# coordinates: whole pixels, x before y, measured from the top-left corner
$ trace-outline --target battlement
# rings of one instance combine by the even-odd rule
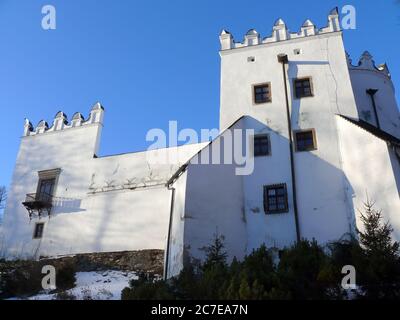
[[[74,114],[70,123],[68,121],[67,117],[65,113],[61,111],[58,112],[54,119],[51,128],[46,121],[42,120],[39,122],[36,128],[34,128],[31,122],[27,119],[25,119],[24,132],[24,136],[34,136],[50,132],[65,130],[73,128],[80,127],[96,123],[102,124],[104,115],[104,108],[100,103],[96,103],[92,108],[89,116],[86,121],[82,114],[78,112]]]
[[[291,33],[282,19],[278,19],[274,24],[272,34],[270,37],[261,38],[260,34],[254,29],[249,30],[246,35],[243,42],[236,42],[231,34],[227,30],[222,30],[220,37],[221,49],[222,51],[264,44],[301,38],[334,32],[341,31],[339,20],[338,8],[333,8],[328,15],[328,25],[320,30],[308,19],[303,23],[299,32],[295,33]]]
[[[348,66],[350,70],[364,70],[371,71],[383,74],[384,75],[390,79],[391,77],[389,70],[386,63],[378,65],[376,65],[372,55],[367,51],[364,51],[360,58],[358,63],[357,65],[353,65],[349,54],[347,53],[346,52]]]

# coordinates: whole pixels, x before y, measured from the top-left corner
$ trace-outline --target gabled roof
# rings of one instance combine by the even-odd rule
[[[379,138],[387,142],[400,146],[400,139],[374,126],[367,122],[360,119],[358,120],[350,118],[346,116],[342,115],[339,114],[339,116],[365,130]]]
[[[194,155],[184,164],[175,172],[167,182],[166,185],[167,187],[174,183],[181,175],[186,169],[189,165],[192,160],[193,159],[199,155],[202,151],[211,145],[219,138],[228,130],[230,129],[241,120],[247,116],[243,115],[236,120],[229,126],[221,132],[220,133],[217,137],[206,145],[201,149]]]
[[[356,120],[346,116],[338,114],[338,116],[363,129],[377,137],[385,141],[396,145],[400,147],[400,140],[394,136],[376,127],[367,122],[360,119]],[[243,115],[235,121],[228,127],[224,130],[212,141],[201,149],[192,157],[175,172],[167,182],[166,185],[169,186],[177,180],[186,169],[190,163],[192,159],[199,155],[203,150],[211,145],[216,140],[224,134],[224,132],[232,128],[235,124],[247,116]]]

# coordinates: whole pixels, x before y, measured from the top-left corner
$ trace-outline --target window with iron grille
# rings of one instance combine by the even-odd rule
[[[254,85],[253,88],[254,103],[257,104],[271,102],[271,87],[270,83],[263,83],[265,84]]]
[[[254,136],[254,155],[255,157],[262,156],[266,156],[270,155],[270,145],[269,136],[267,135],[258,135]]]
[[[275,185],[264,186],[264,209],[266,214],[283,213],[288,211],[288,200],[286,184],[279,184]]]
[[[316,150],[316,143],[315,132],[312,128],[312,130],[308,130],[295,132],[295,141],[296,151],[300,152],[303,151],[309,151]]]
[[[35,226],[33,238],[36,239],[41,239],[43,236],[44,227],[44,223],[37,223]]]
[[[295,79],[294,82],[295,97],[298,98],[308,97],[313,96],[313,94],[311,78],[307,77],[309,78],[305,78]]]

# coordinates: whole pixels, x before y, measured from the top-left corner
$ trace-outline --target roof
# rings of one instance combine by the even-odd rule
[[[398,145],[400,146],[400,139],[382,130],[367,122],[360,119],[356,120],[343,115],[338,114],[340,115],[339,116],[365,130],[379,138],[387,142]]]
[[[377,137],[387,142],[400,146],[400,140],[394,136],[376,127],[367,122],[360,119],[356,120],[343,115],[337,114],[341,117],[355,125],[367,131]],[[235,124],[247,116],[243,115],[235,121],[218,135],[215,139],[201,149],[184,164],[175,172],[167,182],[166,185],[169,186],[175,182],[179,178],[189,165],[192,159],[199,155],[203,150],[211,145],[216,140],[224,134],[224,132],[232,128]]]
[[[179,178],[189,165],[192,160],[193,159],[199,155],[202,151],[211,145],[218,139],[228,130],[230,129],[241,120],[247,116],[243,115],[236,120],[219,134],[217,137],[202,148],[194,155],[184,164],[174,173],[168,181],[167,180],[166,186],[169,186],[175,182]]]

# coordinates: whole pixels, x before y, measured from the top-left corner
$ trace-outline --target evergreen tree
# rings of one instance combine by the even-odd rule
[[[360,213],[361,218],[364,228],[364,233],[357,229],[359,236],[361,245],[362,245],[366,252],[367,256],[374,256],[379,255],[383,258],[387,258],[394,259],[398,258],[399,246],[399,242],[393,242],[391,236],[393,229],[389,223],[389,222],[382,224],[382,211],[378,211],[374,209],[374,204],[368,200],[364,205],[365,213]]]
[[[315,240],[311,242],[307,240],[301,240],[289,249],[284,250],[283,254],[280,261],[277,275],[279,279],[281,290],[293,299],[309,300],[316,299],[331,299],[331,292],[338,283],[330,283],[329,266],[330,260],[328,256]]]
[[[225,250],[224,240],[224,236],[217,233],[214,234],[214,238],[211,244],[203,249],[206,254],[206,258],[201,268],[202,272],[199,283],[199,294],[201,295],[201,299],[210,299],[208,300],[220,299],[224,294],[227,286],[229,272],[227,262],[227,254]]]
[[[373,202],[368,200],[364,205],[365,213],[360,213],[362,223],[363,223],[363,231],[357,230],[364,255],[364,261],[362,265],[356,266],[357,275],[360,275],[361,284],[364,290],[364,297],[370,299],[391,299],[400,298],[400,272],[399,249],[399,243],[392,240],[391,236],[393,229],[389,223],[382,221],[382,211],[375,210]]]
[[[204,250],[206,254],[206,259],[203,265],[203,269],[206,270],[212,267],[218,266],[221,267],[226,267],[227,254],[224,248],[225,248],[224,241],[225,239],[223,235],[219,235],[218,232],[214,234],[214,238],[212,242],[209,246],[203,248],[202,250]]]

